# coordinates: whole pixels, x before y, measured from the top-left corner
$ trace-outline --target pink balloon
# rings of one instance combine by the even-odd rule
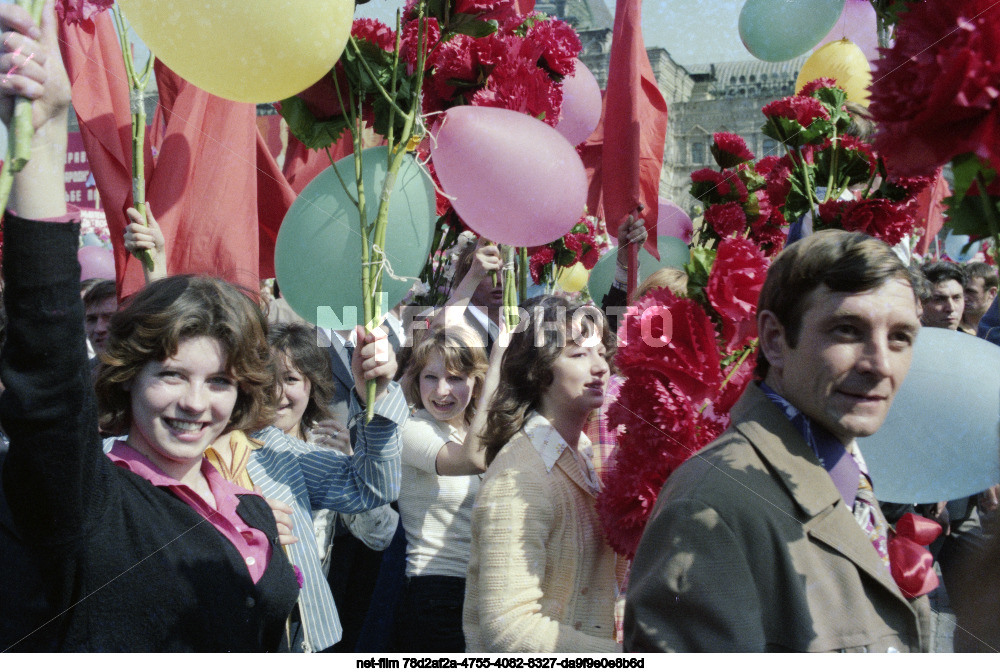
[[[686,244],[690,244],[693,232],[693,224],[691,219],[685,211],[671,201],[660,198],[658,202],[657,236],[669,236],[678,238]]]
[[[587,139],[597,127],[601,117],[602,105],[601,91],[596,79],[583,62],[577,59],[574,73],[562,81],[563,99],[560,118],[555,127],[573,146],[578,145]]]
[[[440,127],[431,156],[439,180],[459,216],[480,235],[497,242],[515,246],[535,246],[545,244],[564,236],[583,215],[587,192],[587,182],[584,167],[574,147],[555,129],[528,115],[500,108],[472,106],[457,106],[448,110]]]
[[[114,258],[111,251],[99,246],[85,246],[78,249],[78,260],[81,266],[81,281],[93,278],[116,280]]]
[[[827,35],[820,42],[817,48],[830,42],[846,38],[853,42],[862,50],[869,62],[879,59],[876,16],[874,8],[869,0],[846,0],[841,16]]]

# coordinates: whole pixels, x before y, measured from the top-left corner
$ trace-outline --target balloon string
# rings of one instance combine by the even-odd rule
[[[395,280],[403,282],[408,281],[414,282],[419,281],[420,277],[401,276],[394,273],[391,264],[385,254],[379,245],[372,243],[372,249],[373,253],[381,257],[381,261],[374,261],[362,262],[362,266],[377,266],[376,274],[371,286],[376,287],[380,276],[383,272],[391,278]],[[376,292],[373,291],[373,297]]]
[[[422,116],[420,123],[426,135],[430,140],[433,148],[437,147],[437,139],[434,133],[432,133],[431,128],[423,122]],[[422,159],[417,154],[416,159],[419,166],[430,176],[430,172],[428,165],[431,160],[432,149],[430,153],[426,157]],[[435,192],[452,201],[457,199],[447,193],[438,185],[438,181],[431,179],[431,182],[434,186]],[[436,115],[444,115],[445,111],[427,113],[423,116],[430,117]]]

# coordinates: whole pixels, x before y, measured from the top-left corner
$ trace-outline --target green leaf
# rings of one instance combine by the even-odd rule
[[[448,27],[449,32],[463,34],[475,38],[481,38],[497,32],[499,26],[497,20],[480,20],[465,14],[457,14],[452,22]]]
[[[707,285],[710,272],[716,256],[716,251],[702,247],[693,247],[690,253],[690,261],[683,267],[688,275],[688,296],[693,299],[704,293],[704,289]]]
[[[292,96],[280,102],[280,114],[285,119],[290,131],[298,140],[311,149],[320,150],[330,146],[339,139],[349,123],[346,117],[342,115],[321,122],[316,120],[315,116],[311,113],[304,102],[296,96]]]
[[[966,153],[953,158],[952,163],[954,178],[954,189],[953,194],[956,203],[962,200],[975,180],[977,173],[982,172],[988,185],[996,176],[996,172],[990,169],[988,164],[984,162],[974,153]]]
[[[949,206],[947,212],[947,226],[957,235],[970,235],[988,237],[992,235],[989,229],[987,215],[983,208],[983,203],[981,197],[968,195],[960,199],[954,195],[944,199],[944,203]],[[995,210],[1000,210],[1000,199],[989,197]]]

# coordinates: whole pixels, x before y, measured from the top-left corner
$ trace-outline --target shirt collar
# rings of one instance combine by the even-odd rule
[[[115,442],[108,455],[115,464],[132,472],[148,481],[154,486],[169,488],[183,488],[195,493],[189,486],[167,475],[145,456],[125,442],[120,440]],[[206,479],[213,494],[218,498],[219,496],[234,497],[238,494],[252,494],[251,491],[225,480],[211,464],[208,460],[203,458],[201,465],[201,470]]]
[[[866,466],[856,441],[852,439],[846,446],[830,432],[807,416],[788,401],[764,383],[760,383],[760,389],[773,403],[779,407],[812,450],[823,468],[827,471],[846,504],[851,507],[855,501],[859,480],[859,472],[868,475]]]
[[[524,432],[540,456],[549,473],[565,449],[573,450],[569,445],[551,424],[549,420],[534,410],[528,417],[523,427]],[[593,453],[592,442],[585,434],[581,434],[576,451],[583,460],[583,475],[595,490],[600,490],[600,485],[593,466]]]

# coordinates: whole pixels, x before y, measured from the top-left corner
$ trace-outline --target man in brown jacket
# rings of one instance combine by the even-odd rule
[[[909,367],[919,324],[916,299],[907,270],[887,245],[861,234],[824,230],[787,247],[770,267],[759,301],[758,382],[752,383],[732,411],[732,426],[717,440],[683,464],[666,482],[636,554],[625,612],[625,649],[633,651],[910,651],[927,649],[929,607],[925,597],[909,600],[896,585],[889,570],[885,520],[874,498],[856,439],[878,430]]]

